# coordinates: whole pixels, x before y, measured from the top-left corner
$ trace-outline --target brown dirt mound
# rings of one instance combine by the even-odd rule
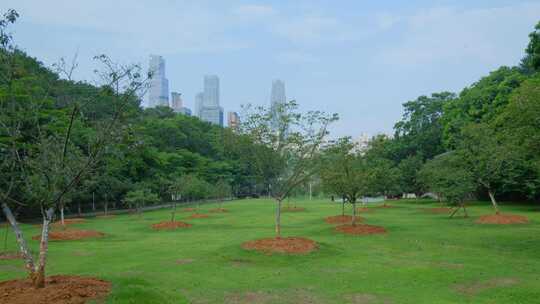
[[[19,254],[21,253],[11,252],[0,252],[0,260],[9,260],[16,259],[20,259],[23,257]]]
[[[427,213],[440,214],[444,214],[449,213],[453,210],[451,208],[445,207],[436,207],[434,208],[422,208],[422,212],[423,211]]]
[[[283,212],[299,212],[304,211],[307,209],[300,207],[285,207],[280,210]]]
[[[356,208],[356,211],[359,212],[369,212],[374,210],[374,209],[366,207],[360,207]]]
[[[180,211],[185,212],[192,212],[198,210],[195,208],[184,208]]]
[[[352,216],[348,215],[339,215],[337,216],[331,216],[326,218],[325,221],[326,223],[331,224],[338,224],[351,223],[352,219]],[[363,218],[357,216],[355,220],[359,222],[363,221]]]
[[[61,304],[82,304],[92,300],[102,300],[109,294],[111,287],[111,283],[96,278],[73,276],[56,275],[47,278],[45,287],[37,289],[33,288],[30,281],[27,279],[0,282],[0,303],[10,303],[14,304],[33,303],[46,304],[50,303]]]
[[[485,215],[480,217],[476,222],[476,223],[483,224],[504,224],[502,225],[509,224],[524,224],[529,222],[528,218],[524,216],[518,215],[499,214],[495,214],[493,215]]]
[[[83,223],[87,221],[83,218],[72,218],[70,219],[65,219],[64,221],[65,225],[66,225],[78,224]],[[53,223],[54,226],[62,226],[61,220]]]
[[[92,230],[65,229],[67,230],[51,231],[49,233],[49,240],[77,240],[89,238],[94,238],[103,237],[104,233]],[[40,240],[41,236],[37,234],[37,236],[32,237],[33,240]]]
[[[288,237],[284,238],[269,238],[250,241],[243,243],[242,247],[247,250],[254,250],[262,252],[269,254],[273,253],[296,254],[306,254],[312,252],[318,248],[317,243],[311,240],[306,238],[296,237]]]
[[[197,219],[203,218],[207,218],[210,216],[206,214],[193,214],[188,218]]]
[[[385,228],[383,227],[371,225],[363,224],[359,225],[354,225],[356,226],[348,225],[344,225],[338,226],[334,229],[339,232],[348,234],[361,235],[378,234],[385,233],[387,232]]]
[[[214,209],[210,209],[209,212],[216,213],[223,213],[230,212],[226,209],[220,208],[216,208]]]
[[[193,225],[184,222],[178,221],[173,222],[169,221],[165,222],[161,222],[156,224],[151,224],[152,228],[158,230],[169,229],[184,228],[188,228],[192,226]]]

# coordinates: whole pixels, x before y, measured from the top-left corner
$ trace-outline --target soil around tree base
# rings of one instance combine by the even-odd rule
[[[338,215],[336,216],[332,216],[325,218],[325,222],[329,224],[342,224],[351,223],[353,217],[350,215]],[[359,222],[363,221],[363,218],[356,216],[356,221]]]
[[[91,238],[97,238],[102,237],[105,235],[104,233],[92,230],[64,229],[66,230],[50,231],[49,234],[49,240],[57,240],[61,241],[66,240],[77,240]],[[33,240],[41,240],[41,234],[36,236],[32,237]]]
[[[223,213],[230,212],[226,209],[222,208],[217,208],[213,209],[210,209],[209,212],[216,213]]]
[[[432,208],[422,208],[422,212],[423,211],[427,213],[440,214],[449,214],[452,210],[451,208],[445,207],[436,207]]]
[[[383,234],[387,232],[385,228],[383,227],[371,225],[363,224],[359,224],[361,225],[345,225],[337,226],[335,229],[336,231],[347,234],[360,235],[381,234]]]
[[[169,221],[165,221],[167,222],[162,222],[155,224],[153,224],[151,225],[153,229],[158,230],[165,230],[181,228],[188,228],[192,226],[193,225],[184,222],[178,221],[173,222]]]
[[[268,238],[250,241],[243,243],[242,247],[247,250],[254,250],[268,254],[276,253],[287,254],[306,254],[318,249],[318,244],[314,241],[306,238],[298,237],[287,237],[283,238]]]
[[[45,287],[36,289],[32,285],[30,280],[26,279],[15,280],[0,282],[0,303],[24,304],[28,303],[43,304],[55,303],[56,304],[82,304],[92,300],[104,300],[111,290],[111,285],[109,282],[95,278],[89,277],[58,275],[46,277]]]
[[[493,215],[486,215],[479,217],[476,221],[476,223],[483,224],[499,224],[503,225],[514,224],[524,224],[529,222],[528,218],[524,216],[519,215],[501,214],[495,214]]]

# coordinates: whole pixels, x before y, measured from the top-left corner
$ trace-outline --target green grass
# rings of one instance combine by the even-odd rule
[[[274,203],[266,199],[233,201],[224,205],[230,213],[211,214],[211,218],[187,220],[188,213],[179,213],[178,218],[193,224],[192,228],[173,231],[152,231],[150,224],[169,219],[169,210],[163,210],[145,213],[143,217],[123,215],[107,219],[92,219],[75,227],[83,229],[94,229],[108,234],[105,238],[80,241],[51,242],[47,274],[72,274],[94,276],[111,281],[114,287],[107,303],[540,303],[540,213],[530,206],[502,205],[503,212],[529,216],[531,224],[504,226],[474,224],[475,217],[493,212],[487,203],[476,204],[470,208],[471,219],[449,219],[444,215],[423,213],[418,208],[436,207],[436,203],[407,201],[392,202],[396,208],[380,209],[362,215],[369,224],[384,226],[389,230],[387,235],[353,236],[334,233],[333,226],[324,223],[323,217],[340,214],[340,205],[322,201],[300,201],[298,205],[308,209],[304,212],[282,214],[284,235],[309,237],[320,244],[320,250],[305,256],[268,255],[242,250],[241,243],[250,240],[273,236]],[[0,261],[0,281],[25,277],[22,261]],[[38,234],[38,228],[25,224],[26,237]],[[10,233],[9,246],[15,250],[14,238]],[[192,259],[191,263],[177,264],[181,259]],[[32,248],[37,249],[38,241],[30,241]],[[205,205],[202,209],[211,209],[216,205]]]

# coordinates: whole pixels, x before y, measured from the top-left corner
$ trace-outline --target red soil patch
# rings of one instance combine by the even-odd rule
[[[65,219],[64,221],[65,225],[79,224],[82,223],[86,222],[86,220],[82,218],[72,218],[70,219]],[[62,226],[61,220],[53,223],[54,226]]]
[[[383,227],[371,225],[363,224],[359,225],[351,226],[353,225],[346,225],[338,226],[334,229],[339,232],[348,234],[359,235],[380,234],[385,233],[387,232],[385,228]]]
[[[374,210],[374,209],[366,207],[360,207],[356,208],[356,211],[359,212],[369,212]]]
[[[375,206],[375,208],[394,208],[394,206],[385,204],[381,205]]]
[[[195,219],[203,218],[207,218],[210,217],[206,214],[192,214],[190,217],[190,218]]]
[[[285,207],[280,210],[283,212],[299,212],[304,211],[307,209],[300,207]]]
[[[445,207],[437,207],[435,208],[422,208],[422,212],[423,211],[427,213],[440,214],[444,214],[449,213],[453,210],[451,208]]]
[[[524,224],[529,222],[528,218],[524,216],[518,215],[499,214],[496,214],[492,215],[487,215],[481,216],[477,221],[476,219],[476,223],[483,224],[504,224],[502,225],[511,224]]]
[[[94,238],[103,237],[104,233],[92,230],[65,229],[67,230],[53,231],[49,231],[49,240],[77,240],[90,238]],[[34,240],[40,240],[42,236],[38,235],[31,238]]]
[[[184,208],[180,211],[185,212],[192,212],[198,210],[195,208]]]
[[[23,257],[19,254],[21,253],[9,252],[0,252],[0,260],[9,260],[16,259],[20,259]]]
[[[216,213],[223,213],[230,212],[226,209],[220,208],[216,208],[214,209],[210,209],[209,212]]]
[[[165,222],[161,222],[156,224],[152,224],[152,228],[158,230],[171,229],[184,228],[188,228],[192,226],[193,225],[184,222],[178,221],[173,222],[169,221]]]
[[[306,254],[317,249],[318,248],[317,243],[311,240],[306,238],[296,237],[288,237],[284,238],[269,238],[250,241],[243,243],[242,247],[247,250],[254,250],[262,252],[269,254],[273,253],[296,254]]]
[[[102,300],[109,294],[111,287],[111,283],[96,278],[73,276],[57,275],[46,278],[46,284],[44,288],[35,289],[28,279],[15,280],[0,282],[0,303],[9,303],[16,304],[33,303],[46,304],[50,303],[61,304],[82,304],[92,300]]]
[[[352,216],[348,215],[339,215],[337,216],[331,216],[326,218],[325,221],[326,223],[331,224],[338,224],[351,223],[352,219]],[[359,222],[363,221],[363,218],[357,216],[356,219],[357,222]]]

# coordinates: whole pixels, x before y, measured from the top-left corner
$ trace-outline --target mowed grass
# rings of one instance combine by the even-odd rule
[[[469,209],[471,218],[448,219],[447,215],[424,213],[421,208],[438,207],[435,202],[398,201],[389,203],[396,208],[377,208],[361,215],[368,224],[384,226],[389,232],[384,235],[354,236],[337,234],[332,226],[324,222],[324,217],[340,214],[340,204],[319,200],[299,200],[298,206],[305,207],[307,211],[282,214],[284,236],[299,236],[311,238],[321,244],[318,251],[304,256],[269,255],[243,250],[240,245],[246,241],[273,236],[275,204],[268,199],[232,201],[223,205],[230,213],[210,213],[210,219],[186,219],[191,213],[178,213],[178,219],[193,224],[192,228],[169,231],[154,231],[149,225],[170,219],[170,210],[147,212],[142,216],[122,215],[106,219],[90,219],[85,223],[72,226],[81,229],[92,229],[107,233],[105,238],[50,243],[48,274],[67,274],[95,276],[112,282],[113,288],[107,303],[540,303],[540,212],[531,206],[502,205],[503,212],[529,216],[531,223],[522,225],[481,225],[473,223],[476,217],[493,212],[487,203],[478,203]],[[22,278],[26,276],[21,260],[0,260],[0,280]],[[38,234],[38,227],[24,225],[26,237]],[[10,232],[8,245],[15,251],[14,238]],[[217,206],[204,204],[201,212]],[[30,241],[32,248],[37,251],[38,241]]]

